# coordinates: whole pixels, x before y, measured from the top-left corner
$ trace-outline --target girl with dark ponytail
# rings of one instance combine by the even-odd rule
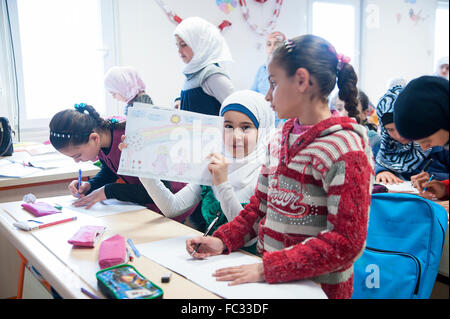
[[[146,206],[153,210],[159,211],[137,177],[117,175],[121,151],[117,148],[121,140],[121,136],[125,134],[125,122],[119,123],[116,119],[106,120],[100,117],[99,113],[92,106],[82,103],[75,105],[75,109],[69,109],[61,111],[54,115],[49,125],[50,131],[50,142],[58,151],[65,155],[73,158],[75,162],[101,160],[101,169],[97,175],[86,182],[82,182],[79,186],[77,180],[72,181],[68,187],[72,195],[80,198],[73,205],[78,207],[86,206],[86,210],[96,203],[105,199],[114,198],[119,200],[132,202]],[[125,183],[115,183],[120,177]]]
[[[234,284],[264,281],[271,283],[295,281],[308,278],[321,283],[321,287],[329,298],[351,298],[353,290],[353,263],[363,251],[366,239],[371,191],[374,179],[373,158],[367,135],[367,129],[349,117],[333,117],[328,106],[328,97],[338,81],[339,96],[347,105],[350,112],[358,106],[357,76],[348,60],[337,54],[333,46],[322,38],[312,35],[305,35],[287,41],[274,52],[268,64],[270,88],[266,96],[279,118],[288,120],[273,136],[268,146],[268,157],[262,168],[255,191],[248,204],[233,221],[223,225],[211,236],[199,238],[201,245],[196,256],[203,257],[237,250],[247,241],[258,236],[258,250],[262,255],[262,262],[217,270],[214,275],[218,281],[230,281]]]

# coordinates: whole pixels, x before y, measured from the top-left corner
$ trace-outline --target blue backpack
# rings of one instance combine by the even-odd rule
[[[425,299],[430,297],[437,276],[445,238],[448,220],[448,216],[446,210],[438,204],[413,194],[389,193],[372,194],[366,246],[362,255],[354,264],[354,284],[353,299]]]

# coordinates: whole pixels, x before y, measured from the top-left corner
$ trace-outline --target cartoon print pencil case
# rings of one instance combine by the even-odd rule
[[[67,242],[75,246],[94,248],[97,240],[98,240],[106,229],[106,227],[102,226],[82,226]]]
[[[111,237],[101,242],[99,249],[99,264],[101,269],[114,266],[120,264],[125,263],[127,258],[126,245],[125,238],[118,234]]]
[[[126,264],[115,266],[101,270],[96,273],[97,282],[100,289],[107,298],[120,299],[153,299],[162,298],[163,294],[163,290],[138,272],[133,266]]]
[[[57,213],[61,213],[61,210],[60,210],[49,204],[44,202],[34,202],[32,203],[22,203],[21,206],[26,210],[34,215],[34,216],[39,217]]]

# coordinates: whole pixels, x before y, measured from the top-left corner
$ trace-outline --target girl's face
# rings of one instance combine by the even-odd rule
[[[447,77],[449,74],[449,64],[444,64],[440,66],[439,71],[440,75],[443,77]]]
[[[224,119],[224,143],[228,152],[233,155],[233,158],[241,158],[245,157],[255,149],[257,142],[258,130],[248,116],[238,111],[228,111],[223,115]]]
[[[123,102],[127,102],[127,99],[123,96],[121,94],[110,91],[111,94],[113,98],[119,101]]]
[[[396,129],[395,125],[393,122],[385,125],[384,126],[384,127],[390,136],[397,141],[405,145],[406,144],[407,144],[411,141],[401,136]]]
[[[76,163],[80,162],[93,161],[97,159],[98,154],[100,150],[100,136],[96,133],[91,133],[88,143],[77,145],[70,145],[58,151],[65,155],[73,158]]]
[[[348,113],[345,108],[345,102],[341,100],[337,97],[336,100],[336,109],[340,114],[342,116],[348,116]]]
[[[449,131],[442,129],[440,129],[440,130],[429,136],[425,138],[418,140],[414,141],[418,143],[423,150],[426,150],[432,147],[437,146],[443,146],[447,144],[449,140]]]
[[[191,61],[194,55],[193,50],[185,43],[183,39],[176,35],[175,37],[176,39],[176,43],[178,50],[180,56],[183,62],[187,64],[188,63]]]
[[[295,80],[295,76],[291,77],[288,77],[286,71],[271,59],[268,66],[269,80],[270,86],[266,96],[267,101],[271,102],[271,106],[280,119],[286,119],[298,117],[298,109],[299,99],[297,91],[298,86]]]

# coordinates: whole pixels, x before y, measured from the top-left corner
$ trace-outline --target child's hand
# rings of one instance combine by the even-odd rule
[[[218,153],[213,153],[208,156],[211,160],[209,166],[208,164],[208,168],[212,176],[213,186],[217,186],[227,181],[228,175],[228,166],[229,164],[227,160],[222,154]]]
[[[100,187],[102,188],[97,189],[90,194],[86,196],[81,197],[81,198],[73,203],[73,206],[78,207],[86,206],[85,210],[86,209],[89,209],[91,207],[96,203],[107,199],[104,191],[104,187]]]
[[[195,246],[200,243],[201,244],[196,252],[193,256],[197,258],[203,259],[208,257],[222,254],[222,253],[226,247],[220,238],[211,236],[200,236],[191,238],[186,241],[186,250],[191,256],[194,251]]]
[[[90,190],[91,186],[88,182],[82,182],[80,187],[78,191],[78,180],[74,180],[69,184],[68,188],[71,193],[74,197],[81,197],[85,194]]]
[[[376,176],[376,181],[377,183],[390,184],[398,184],[403,182],[403,180],[399,178],[392,173],[387,171],[385,171],[378,173]]]
[[[261,282],[265,281],[264,276],[264,270],[263,263],[258,263],[254,264],[250,264],[233,267],[223,268],[216,271],[213,275],[217,281],[231,281],[228,285],[230,286],[244,283]]]
[[[422,172],[419,174],[415,175],[411,177],[411,182],[413,186],[421,192],[423,191],[423,184],[424,184],[429,181],[430,175],[426,172]]]
[[[120,151],[121,151],[128,146],[126,145],[128,144],[124,143],[125,137],[125,135],[122,135],[121,137],[121,141],[123,142],[119,143],[118,147]]]
[[[439,181],[435,180],[431,180],[433,181],[423,183],[422,187],[427,190],[425,191],[421,191],[421,195],[431,200],[432,199],[437,199],[445,197],[446,193],[446,188],[444,184]]]

